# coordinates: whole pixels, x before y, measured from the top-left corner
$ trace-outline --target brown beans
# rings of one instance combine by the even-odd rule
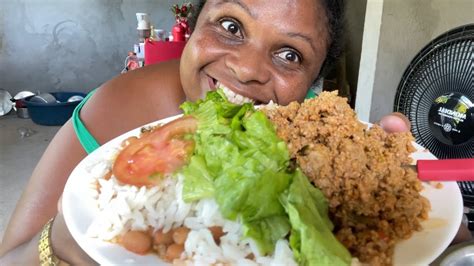
[[[123,246],[128,250],[135,253],[143,255],[149,252],[152,246],[152,239],[150,235],[146,232],[140,231],[129,231],[122,236],[121,241]]]
[[[176,243],[169,246],[166,251],[165,259],[169,261],[171,261],[175,259],[179,259],[184,250],[184,245],[182,244],[176,244]]]
[[[154,245],[154,247],[153,247],[155,251],[160,257],[161,258],[165,258],[166,254],[167,246],[163,244],[158,244],[160,245]]]
[[[184,250],[184,244],[187,238],[190,229],[184,227],[180,227],[171,230],[164,234],[162,230],[157,231],[153,235],[153,241],[154,243],[153,248],[158,255],[163,259],[171,262],[176,259],[179,259]]]
[[[171,230],[166,233],[164,233],[161,229],[154,234],[154,244],[159,245],[161,244],[168,245],[172,244],[174,240],[173,239],[173,230]]]
[[[189,229],[185,227],[178,227],[180,228],[176,228],[173,233],[173,239],[176,244],[184,244],[187,238],[188,232],[189,234],[190,229]]]
[[[214,241],[218,244],[220,244],[220,239],[225,233],[223,232],[223,228],[219,226],[213,226],[209,228],[209,229],[213,237]]]

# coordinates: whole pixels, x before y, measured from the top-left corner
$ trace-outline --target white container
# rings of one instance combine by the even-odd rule
[[[137,26],[137,30],[149,30],[151,29],[151,25],[149,17],[150,16],[146,13],[136,13],[137,20],[138,24]]]
[[[28,111],[29,110],[25,107],[20,107],[22,108],[17,108],[16,111],[17,115],[19,118],[23,118],[25,119],[30,118]]]

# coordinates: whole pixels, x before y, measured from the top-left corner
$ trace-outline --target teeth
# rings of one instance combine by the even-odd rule
[[[255,103],[255,101],[251,99],[241,95],[237,94],[219,82],[217,82],[216,86],[218,89],[222,89],[229,102],[236,104],[240,104],[252,102],[253,103]]]

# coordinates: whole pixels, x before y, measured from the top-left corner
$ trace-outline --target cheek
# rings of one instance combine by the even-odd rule
[[[186,95],[187,95],[188,98],[190,94],[190,89],[192,86],[191,75],[191,71],[192,65],[190,62],[192,61],[189,55],[189,54],[187,46],[184,50],[180,60],[180,76],[181,84]]]
[[[181,59],[181,63],[185,65],[183,67],[191,72],[197,72],[201,65],[205,64],[205,61],[208,56],[208,51],[209,51],[208,47],[211,47],[212,43],[213,42],[209,42],[208,38],[202,37],[201,33],[195,32],[192,36],[188,41],[184,50]]]
[[[201,93],[200,91],[199,76],[200,63],[199,62],[199,53],[200,52],[196,51],[194,43],[190,40],[186,46],[181,57],[180,62],[180,77],[182,86],[184,91],[186,95],[189,100],[196,100],[200,97]]]
[[[312,83],[305,78],[302,74],[300,79],[298,75],[291,78],[280,78],[276,80],[275,92],[281,105],[286,105],[293,101],[301,102],[304,100],[308,90]]]

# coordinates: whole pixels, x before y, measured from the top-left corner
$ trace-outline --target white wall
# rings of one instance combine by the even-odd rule
[[[350,87],[351,103],[352,105],[354,102],[358,81],[359,65],[361,57],[362,43],[362,38],[364,30],[365,15],[366,11],[367,0],[353,0],[351,1],[346,1],[346,35],[345,52],[347,81]]]
[[[367,11],[359,79],[363,76],[369,76],[373,73],[373,83],[359,83],[357,90],[356,109],[360,114],[366,114],[360,118],[373,122],[378,120],[384,115],[390,113],[393,109],[393,103],[397,88],[404,71],[415,55],[430,41],[439,35],[453,28],[470,23],[474,23],[474,0],[367,0]],[[376,32],[378,26],[366,22],[374,19],[368,15],[381,3],[383,7],[377,49],[374,49],[375,40],[365,39],[366,32]],[[376,56],[375,71],[362,65],[363,61]]]
[[[383,11],[383,0],[368,0],[366,6],[366,10],[362,46],[357,89],[355,110],[359,118],[364,121],[369,121],[370,111],[370,102],[371,104],[375,79],[380,33]]]

